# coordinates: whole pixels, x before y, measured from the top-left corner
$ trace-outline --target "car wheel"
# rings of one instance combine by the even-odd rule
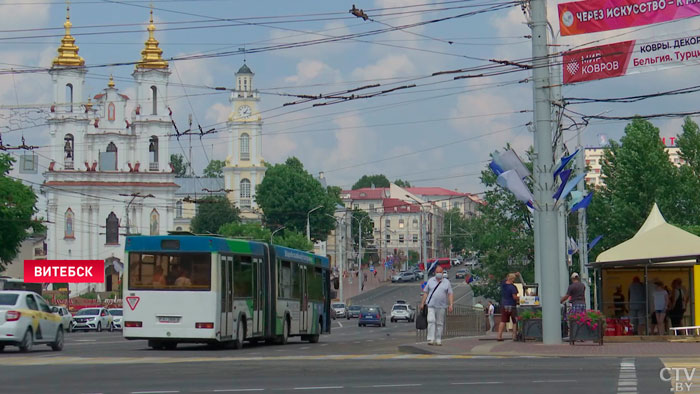
[[[395,323],[395,319],[393,317],[391,320],[391,323]]]
[[[56,334],[55,341],[51,344],[50,345],[51,349],[55,351],[60,351],[63,349],[64,343],[64,335],[62,327],[59,327],[59,328]]]
[[[29,352],[31,349],[33,345],[33,337],[32,332],[29,328],[25,333],[25,334],[19,346],[20,352]]]
[[[101,322],[98,322],[96,330],[96,332],[101,332],[102,330]]]
[[[241,324],[241,320],[240,318],[237,324],[237,330],[236,339],[233,344],[233,348],[238,350],[242,349],[245,336],[245,332],[244,329]]]

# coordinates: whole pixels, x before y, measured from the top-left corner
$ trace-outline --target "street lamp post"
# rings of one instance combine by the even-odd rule
[[[280,227],[271,233],[270,239],[270,243],[271,245],[273,244],[273,240],[274,234],[275,234],[281,230],[282,230],[287,227],[286,226],[282,226]]]
[[[335,256],[336,264],[339,265],[339,299],[342,304],[344,301],[343,287],[344,273],[344,262],[343,255],[342,251],[343,239],[346,235],[344,225],[345,227],[345,217],[339,219],[332,215],[326,214],[328,216],[334,219],[337,225],[335,229],[339,229],[343,225],[343,236],[340,243],[339,241],[338,243],[339,235],[338,231],[336,231],[335,240],[336,245],[335,250]]]
[[[421,212],[420,219],[420,241],[421,247],[420,256],[420,260],[424,265],[424,281],[428,281],[428,267],[427,262],[425,256],[427,247],[426,238],[427,235],[425,231],[426,226],[424,218],[423,202],[422,202],[411,196],[407,194],[407,197],[413,200],[417,203],[420,208]]]
[[[323,207],[323,205],[320,205],[316,207],[307,212],[307,218],[306,231],[307,239],[310,243],[311,240],[310,235],[310,214],[315,211]]]
[[[362,292],[363,277],[362,272],[362,221],[365,219],[369,219],[371,220],[369,216],[366,216],[362,219],[358,219],[353,216],[350,217],[358,221],[358,281],[359,291]]]

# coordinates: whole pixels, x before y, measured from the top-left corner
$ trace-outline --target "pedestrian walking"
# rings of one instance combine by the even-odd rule
[[[489,300],[488,311],[489,330],[493,332],[495,327],[494,318],[495,308],[492,302],[490,301]]]
[[[675,278],[672,283],[672,290],[669,314],[670,316],[672,327],[681,327],[683,318],[689,302],[689,298],[687,290],[682,285],[682,280],[679,278]]]
[[[519,299],[518,290],[513,283],[516,278],[516,274],[512,273],[509,273],[501,285],[501,319],[498,330],[498,341],[503,341],[503,332],[506,326],[506,323],[510,320],[513,325],[513,340],[515,340],[517,335],[517,320],[516,322],[517,314],[517,303]]]
[[[655,288],[653,292],[654,310],[656,321],[655,325],[658,335],[665,335],[665,325],[666,313],[667,309],[670,304],[669,294],[664,288],[663,282],[657,278],[654,282]]]
[[[585,312],[586,308],[585,295],[585,285],[581,282],[578,273],[574,272],[571,276],[571,280],[572,282],[569,286],[565,295],[561,299],[562,304],[569,299],[571,306],[570,314],[574,314],[582,312]]]
[[[427,306],[428,310],[427,319],[428,324],[427,331],[427,339],[429,345],[442,346],[441,342],[445,319],[446,311],[451,313],[453,309],[454,298],[451,284],[443,272],[443,268],[438,266],[435,271],[435,276],[429,279],[424,289],[420,308],[422,309]]]

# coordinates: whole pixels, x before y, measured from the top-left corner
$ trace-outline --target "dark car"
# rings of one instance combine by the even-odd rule
[[[357,305],[353,305],[348,307],[347,314],[347,319],[354,318],[359,318],[361,309],[362,309],[362,306]]]
[[[455,279],[464,279],[467,273],[467,270],[465,269],[461,269],[457,270],[455,275]]]
[[[367,306],[362,308],[360,312],[360,317],[358,321],[358,326],[363,327],[369,325],[376,325],[380,327],[386,327],[386,315],[380,306],[374,306]]]

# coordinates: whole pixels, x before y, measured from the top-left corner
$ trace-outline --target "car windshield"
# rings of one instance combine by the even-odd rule
[[[357,311],[355,310],[360,310],[363,308],[360,306],[350,306],[349,309],[350,310]]]
[[[405,311],[407,310],[407,306],[405,305],[395,305],[393,308],[393,310],[401,310]]]
[[[344,308],[345,306],[344,304],[340,303],[336,304],[333,304],[332,307],[335,308]]]
[[[377,313],[379,312],[377,307],[365,307],[367,308],[362,308],[362,313]]]
[[[113,309],[108,312],[113,316],[122,316],[123,314],[123,310],[119,309]]]
[[[18,294],[0,294],[0,305],[9,306],[14,306],[16,303],[18,298]]]
[[[99,309],[82,309],[75,315],[78,316],[95,316],[100,314]]]

